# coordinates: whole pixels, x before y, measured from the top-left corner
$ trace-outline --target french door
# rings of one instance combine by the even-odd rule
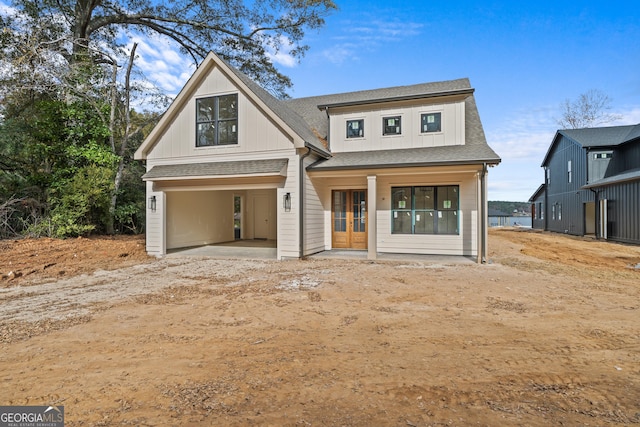
[[[367,221],[366,190],[334,190],[332,193],[332,247],[337,248],[360,249],[367,249]]]

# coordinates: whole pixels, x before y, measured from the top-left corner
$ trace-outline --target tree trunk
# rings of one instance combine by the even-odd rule
[[[119,159],[114,181],[114,185],[109,208],[109,213],[106,226],[106,232],[109,234],[114,234],[115,213],[117,204],[117,197],[122,180],[124,170],[127,145],[131,136],[130,101],[130,77],[137,47],[137,43],[133,43],[125,78],[124,97],[124,123],[125,127],[118,155]],[[112,109],[115,108],[116,103],[112,103]],[[114,98],[118,91],[114,91]],[[115,143],[113,147],[115,152]],[[116,128],[114,127],[112,134]]]

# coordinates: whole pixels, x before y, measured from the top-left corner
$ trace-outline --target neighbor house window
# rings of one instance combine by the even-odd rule
[[[364,119],[359,119],[357,120],[347,120],[346,131],[346,138],[360,138],[364,137]]]
[[[196,99],[196,146],[200,147],[205,146],[214,146],[236,144],[238,143],[238,94],[225,95]]]
[[[392,187],[392,194],[391,225],[393,234],[459,234],[459,186],[407,186],[405,187]]]
[[[612,153],[610,152],[604,152],[600,153],[594,153],[593,158],[596,159],[608,159],[612,158]]]
[[[441,132],[441,112],[435,113],[427,113],[421,114],[421,133],[437,132]]]
[[[392,117],[383,117],[383,135],[401,135],[401,116],[394,116]]]
[[[558,220],[562,220],[562,205],[560,204],[558,204],[557,210],[557,214]]]
[[[572,161],[570,160],[569,159],[567,164],[568,178],[568,183],[571,183],[572,181]]]

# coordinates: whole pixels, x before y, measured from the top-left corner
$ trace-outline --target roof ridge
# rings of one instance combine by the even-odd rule
[[[339,92],[329,94],[315,95],[303,97],[292,98],[284,101],[285,103],[290,101],[305,100],[317,98],[330,98],[339,96],[344,97],[386,91],[396,91],[400,89],[408,89],[429,86],[435,86],[448,84],[461,83],[457,90],[464,89],[472,89],[469,78],[467,77],[460,78],[438,81],[417,83],[413,84],[392,86],[358,90],[357,91]],[[444,90],[443,92],[451,91],[449,90]]]

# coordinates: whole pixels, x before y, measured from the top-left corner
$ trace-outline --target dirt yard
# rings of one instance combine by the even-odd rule
[[[142,238],[0,241],[0,405],[64,405],[67,426],[151,425],[156,426],[438,426],[442,425],[599,426],[640,424],[640,262],[640,248],[557,235],[504,229],[490,231],[490,264],[447,265],[413,261],[375,262],[346,260],[258,261],[170,257],[159,259],[145,257]]]

